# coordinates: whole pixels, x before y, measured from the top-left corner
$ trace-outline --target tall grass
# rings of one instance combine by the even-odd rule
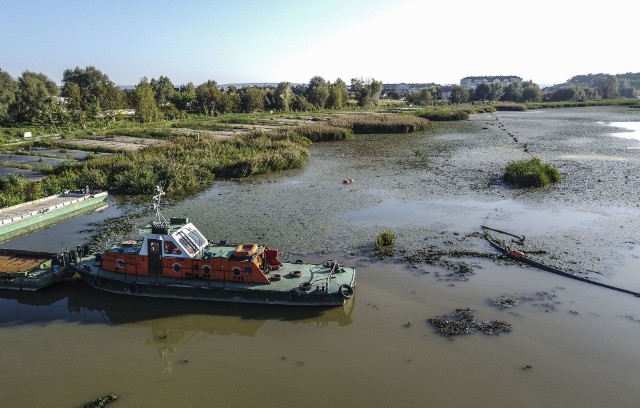
[[[511,163],[505,167],[504,181],[519,187],[542,187],[551,183],[555,183],[561,181],[561,176],[558,170],[553,166],[543,163],[537,158],[519,161]]]
[[[410,133],[427,129],[430,125],[428,120],[410,115],[392,114],[366,114],[362,115],[357,115],[341,116],[330,118],[328,122],[330,126],[342,127],[350,129],[357,134],[390,133]]]

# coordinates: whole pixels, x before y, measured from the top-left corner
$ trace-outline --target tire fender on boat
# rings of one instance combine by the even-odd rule
[[[211,272],[211,266],[207,265],[203,265],[202,268],[202,272],[204,276],[209,276]]]
[[[349,299],[353,296],[354,292],[353,288],[349,285],[347,284],[343,284],[339,286],[338,290],[338,294],[344,299]]]
[[[134,282],[133,282],[129,285],[129,289],[131,293],[138,293],[140,292],[140,288],[138,284]]]
[[[311,282],[302,282],[299,286],[301,290],[305,291],[306,292],[310,290],[311,288]]]
[[[271,274],[273,275],[269,276],[269,280],[273,282],[276,281],[280,281],[282,277],[280,276],[282,275],[275,273],[277,274]]]
[[[117,268],[122,268],[126,265],[125,264],[124,260],[120,259],[117,259],[115,263]]]
[[[174,263],[172,266],[173,271],[177,273],[179,273],[181,271],[182,267],[179,263]]]
[[[300,299],[301,295],[296,289],[292,289],[289,293],[289,299],[292,301],[296,302]]]

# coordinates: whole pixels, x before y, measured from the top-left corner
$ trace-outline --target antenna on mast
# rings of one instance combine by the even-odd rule
[[[154,204],[153,202],[153,207],[156,212],[154,223],[158,226],[164,227],[168,226],[167,221],[161,213],[160,208],[161,198],[165,193],[162,186],[158,185],[155,187],[157,194],[153,196]]]

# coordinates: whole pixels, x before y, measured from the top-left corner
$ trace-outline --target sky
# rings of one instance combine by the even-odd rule
[[[631,0],[586,1],[564,0],[318,0],[39,0],[0,0],[0,69],[17,79],[24,71],[41,72],[60,85],[64,70],[93,65],[118,85],[135,85],[143,78],[169,77],[175,85],[193,82],[196,86],[208,80],[215,80],[218,84],[279,82],[306,83],[316,75],[332,82],[339,78],[348,83],[354,78],[371,78],[387,83],[423,83],[456,84],[465,76],[513,75],[542,84],[562,83],[574,76],[583,74],[640,72],[640,54],[637,47],[637,16]]]

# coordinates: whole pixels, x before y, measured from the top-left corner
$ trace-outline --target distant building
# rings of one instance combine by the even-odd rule
[[[443,85],[440,87],[439,98],[439,99],[444,100],[448,100],[451,96],[453,85]]]
[[[504,87],[510,83],[522,83],[522,78],[515,76],[474,76],[472,77],[465,77],[460,81],[460,85],[465,87],[469,89],[475,89],[479,85],[484,82],[491,84],[496,83],[501,83]]]

